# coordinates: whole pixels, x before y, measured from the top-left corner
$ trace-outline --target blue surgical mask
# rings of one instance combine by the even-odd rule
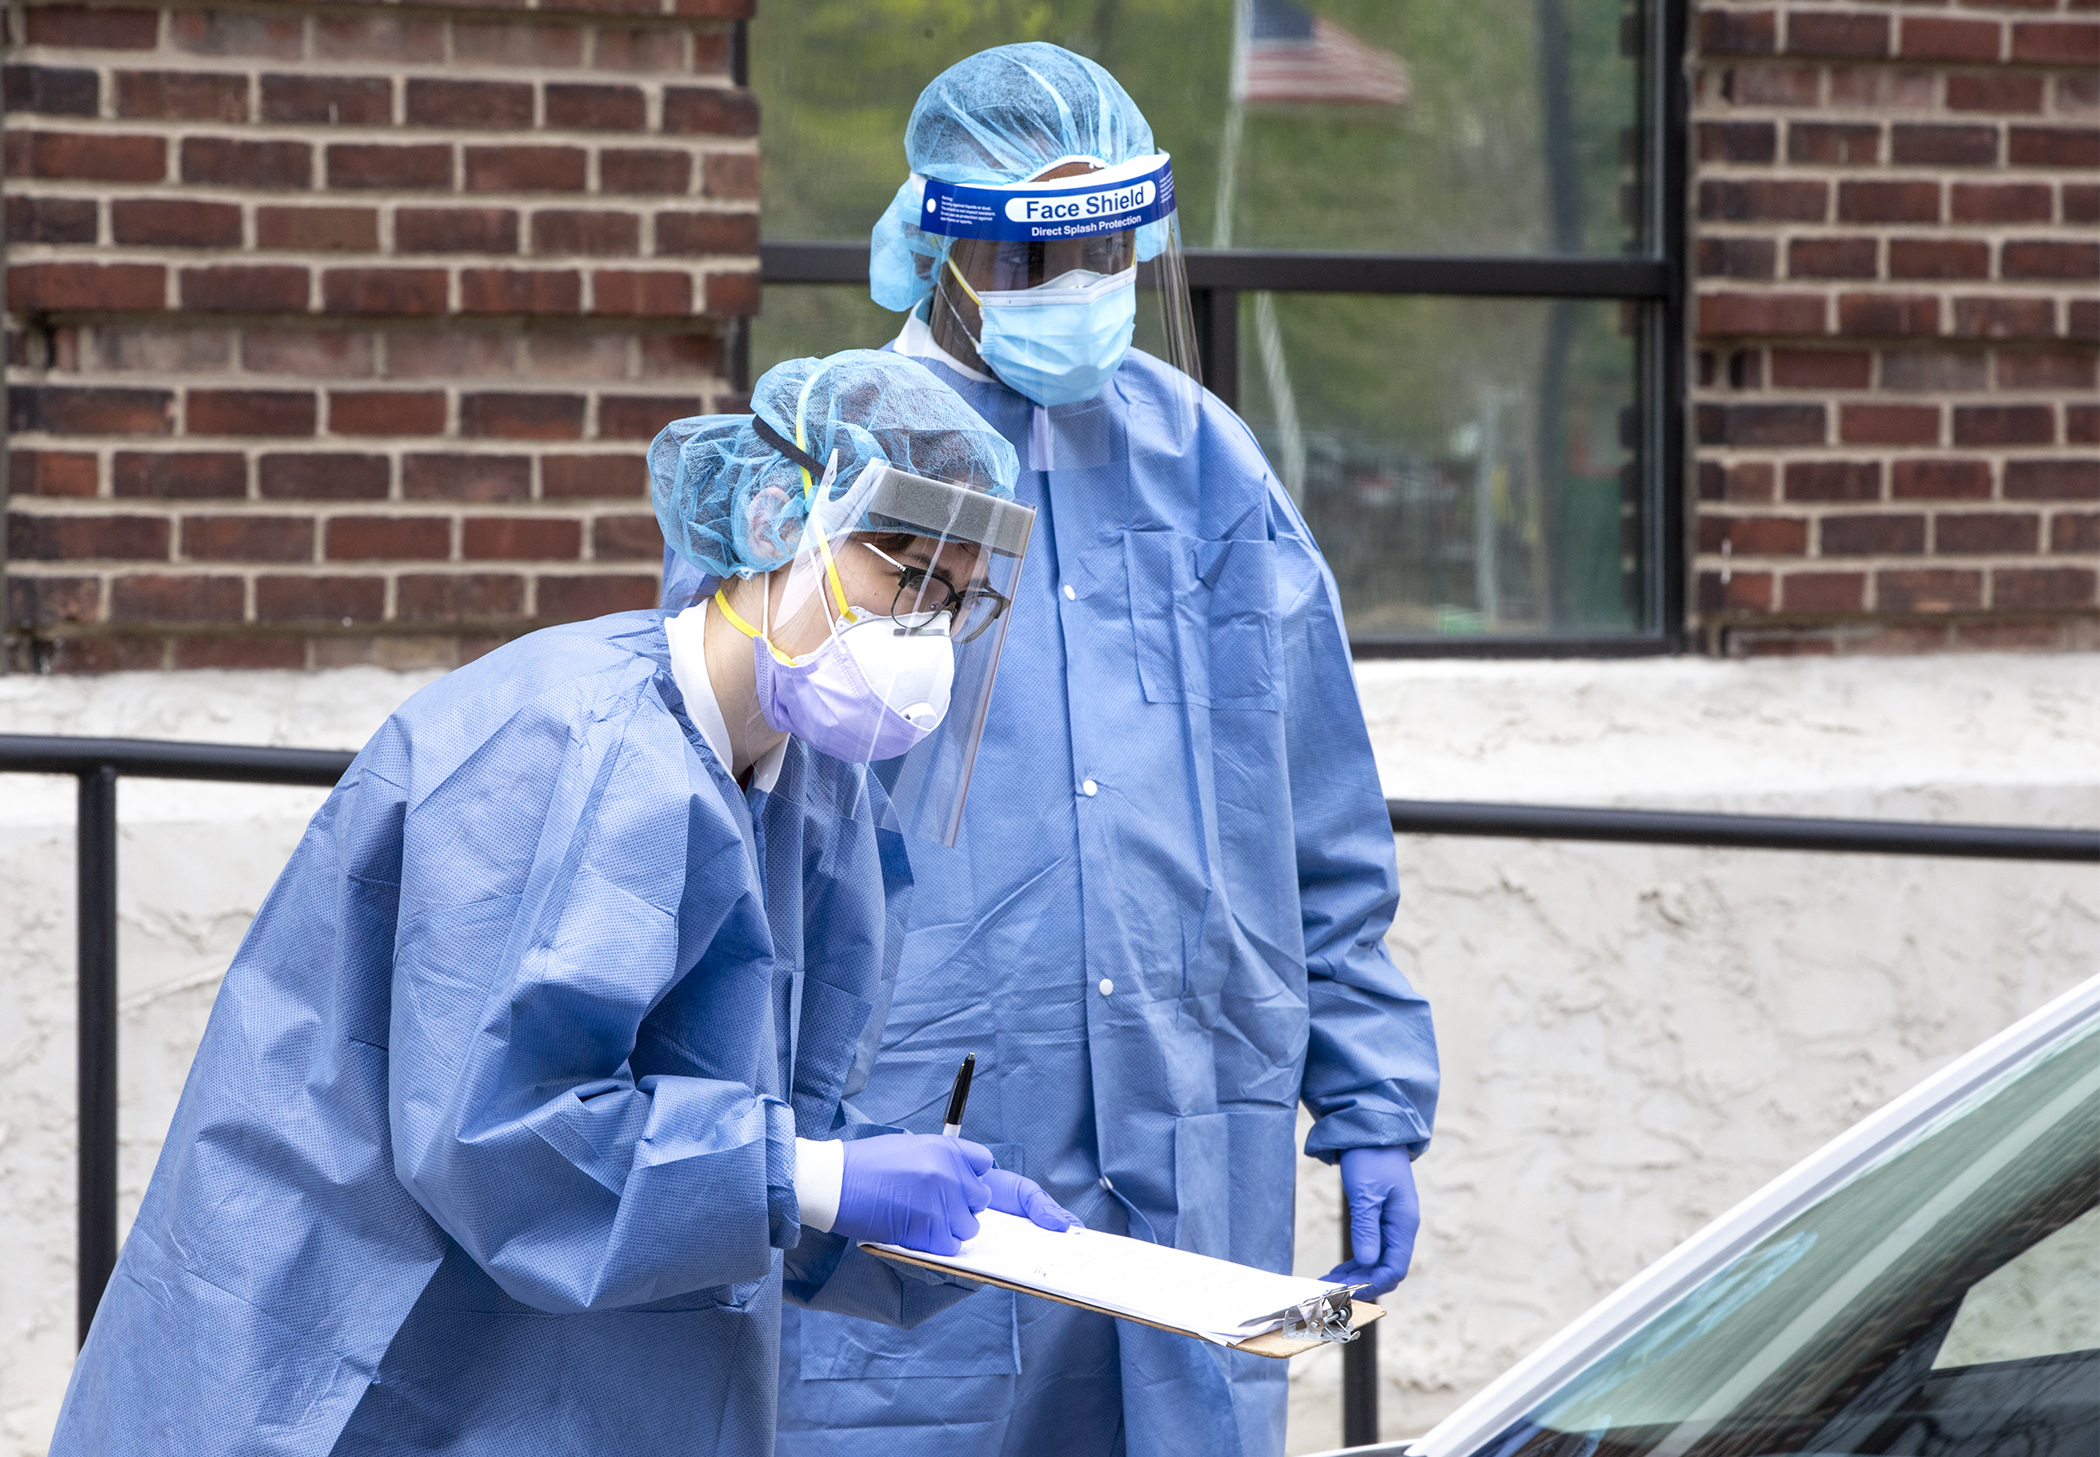
[[[1136,268],[1103,275],[1077,269],[1028,290],[975,292],[950,262],[950,271],[980,308],[981,336],[972,339],[981,359],[1007,385],[1041,406],[1072,404],[1097,395],[1122,364],[1134,334]]]

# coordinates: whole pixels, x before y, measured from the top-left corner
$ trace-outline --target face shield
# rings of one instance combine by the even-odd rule
[[[757,418],[759,436],[800,464],[810,505],[791,563],[767,576],[758,621],[737,614],[722,592],[714,600],[730,624],[754,639],[759,708],[769,724],[837,760],[873,766],[872,805],[816,805],[871,818],[885,828],[944,845],[954,844],[1032,526],[1034,510],[975,489],[906,472],[875,459],[847,483],[836,480],[836,453],[826,467]],[[809,785],[818,794],[836,793],[835,781]]]
[[[988,368],[1010,387],[1046,409],[1079,406],[1100,396],[1133,346],[1169,366],[1181,379],[1166,392],[1192,413],[1200,387],[1200,372],[1169,157],[1153,153],[1107,169],[1092,158],[1071,157],[1044,168],[1034,180],[1010,184],[964,184],[922,178],[918,229],[949,240],[932,279],[935,306],[953,314]]]

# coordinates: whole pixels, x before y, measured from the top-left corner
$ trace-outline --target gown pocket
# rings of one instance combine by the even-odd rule
[[[1275,710],[1282,707],[1276,665],[1280,657],[1280,620],[1276,604],[1276,548],[1266,539],[1209,540],[1170,531],[1128,531],[1124,537],[1130,608],[1140,680],[1146,702],[1184,702],[1214,709]]]

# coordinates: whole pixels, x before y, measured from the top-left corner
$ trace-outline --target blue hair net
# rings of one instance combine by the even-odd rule
[[[907,124],[906,155],[914,175],[900,189],[872,232],[871,296],[878,305],[903,313],[925,298],[953,239],[919,229],[925,177],[959,184],[1000,185],[1028,181],[1061,160],[1086,156],[1108,168],[1155,152],[1151,129],[1137,106],[1112,75],[1092,61],[1052,44],[1033,42],[994,47],[957,63],[926,86]],[[1166,243],[1168,220],[1140,228],[1137,254],[1142,261],[1155,257]]]
[[[752,407],[778,435],[793,443],[800,415],[806,451],[821,461],[839,453],[834,492],[843,492],[870,462],[882,460],[899,469],[1011,499],[1019,468],[1015,450],[944,383],[915,361],[893,353],[851,349],[827,357],[788,360],[767,371],[753,388]],[[750,576],[777,569],[793,558],[810,505],[801,467],[759,437],[751,415],[717,415],[675,420],[652,441],[648,456],[655,511],[668,545],[709,577]]]

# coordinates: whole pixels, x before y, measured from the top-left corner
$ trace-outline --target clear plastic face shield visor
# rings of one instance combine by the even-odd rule
[[[769,722],[841,761],[871,765],[873,804],[830,804],[836,784],[779,785],[809,803],[941,845],[954,845],[1033,523],[1034,510],[972,488],[908,473],[875,460],[849,482],[837,482],[835,461],[815,478],[798,442],[788,455],[799,457],[811,506],[792,562],[771,574],[758,622],[731,617],[732,623],[760,640],[761,709],[773,683]]]
[[[1002,185],[969,185],[924,178],[920,229],[952,240],[934,276],[934,309],[949,311],[963,327],[987,367],[1012,388],[1052,410],[1097,399],[1130,347],[1172,366],[1184,379],[1167,387],[1176,405],[1192,412],[1198,402],[1201,374],[1169,157],[1161,152],[1108,168],[1093,158],[1061,158],[1031,181]]]

